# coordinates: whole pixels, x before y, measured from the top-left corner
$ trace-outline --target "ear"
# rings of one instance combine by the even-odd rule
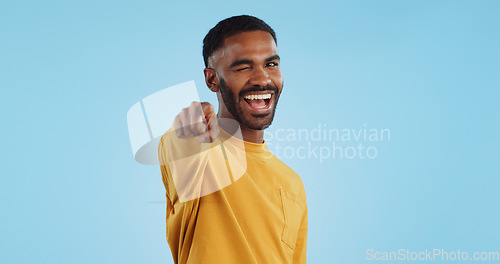
[[[218,90],[219,85],[218,78],[214,69],[210,68],[205,68],[204,70],[205,80],[207,87],[213,92],[217,92]]]

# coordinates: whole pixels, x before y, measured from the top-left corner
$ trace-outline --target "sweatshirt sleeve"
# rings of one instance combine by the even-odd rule
[[[236,146],[232,146],[223,142],[218,138],[212,143],[198,143],[195,138],[181,139],[176,136],[175,132],[172,128],[162,136],[159,143],[158,152],[163,181],[166,189],[167,197],[172,204],[181,203],[199,198],[219,190],[227,186],[236,180],[234,176],[242,176],[246,170],[246,158],[245,151]]]

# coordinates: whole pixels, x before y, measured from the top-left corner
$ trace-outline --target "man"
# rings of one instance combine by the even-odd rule
[[[264,131],[272,122],[277,103],[283,87],[283,82],[275,32],[263,21],[255,17],[243,15],[229,18],[222,21],[209,31],[204,40],[203,53],[205,64],[204,74],[207,87],[218,95],[219,108],[216,116],[213,106],[206,102],[194,102],[176,117],[173,128],[162,137],[159,146],[159,154],[162,175],[167,197],[167,238],[175,263],[306,263],[307,211],[305,191],[300,177],[271,153],[266,147],[263,137]],[[231,180],[225,181],[221,174],[228,176]]]

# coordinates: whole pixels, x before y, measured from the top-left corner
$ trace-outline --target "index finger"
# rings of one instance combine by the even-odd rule
[[[210,103],[204,102],[205,103],[201,103],[203,113],[206,119],[207,118],[215,117],[215,113],[214,108]]]

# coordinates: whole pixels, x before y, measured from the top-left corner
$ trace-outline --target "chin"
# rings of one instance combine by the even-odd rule
[[[269,127],[272,123],[274,115],[274,110],[273,112],[265,115],[259,115],[251,114],[250,117],[246,117],[242,124],[251,129],[256,130],[263,130]]]

